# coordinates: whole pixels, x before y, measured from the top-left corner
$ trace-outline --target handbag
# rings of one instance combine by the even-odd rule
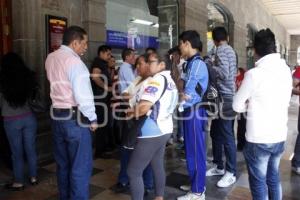
[[[135,119],[127,120],[125,126],[124,130],[122,134],[122,146],[127,149],[134,149],[135,144],[136,144],[139,131],[142,127],[144,123],[148,117],[147,115],[142,115],[144,116],[141,116],[137,119]],[[163,74],[164,80],[165,82],[163,91],[159,99],[158,98],[158,102],[160,99],[164,94],[167,88],[168,84],[166,77]]]
[[[38,113],[42,113],[47,111],[47,107],[45,103],[43,102],[38,88],[36,88],[33,93],[31,97],[28,101],[28,104],[30,108],[33,111],[31,112]]]

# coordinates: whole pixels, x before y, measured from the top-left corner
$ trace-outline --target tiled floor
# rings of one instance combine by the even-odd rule
[[[112,191],[116,182],[119,169],[119,161],[116,159],[98,159],[94,161],[94,169],[90,184],[90,199],[95,200],[129,200],[130,198],[129,193],[125,194],[117,194]],[[290,159],[293,149],[297,133],[296,129],[297,115],[297,104],[293,103],[290,109],[289,118],[289,129],[286,150],[282,158],[280,167],[282,184],[283,188],[284,200],[300,200],[300,177],[290,172]],[[57,187],[55,173],[55,164],[51,164],[40,168],[39,172],[40,184],[34,187],[28,185],[24,191],[18,192],[9,192],[2,188],[0,190],[0,200],[53,200],[57,199]],[[218,181],[218,177],[213,177],[207,178],[206,191],[206,200],[219,200],[223,199],[238,200],[246,200],[251,199],[248,182],[248,176],[242,153],[238,152],[237,154],[238,162],[238,178],[236,184],[229,188],[221,189],[216,187],[216,182]],[[176,145],[168,146],[166,153],[166,166],[167,176],[165,196],[165,200],[173,200],[184,193],[177,188],[181,185],[189,183],[185,165],[181,158],[184,158],[184,154],[180,151],[175,149]],[[7,168],[1,168],[0,175],[0,181],[9,180],[11,173]],[[155,194],[151,193],[144,199],[148,200],[153,199],[154,195]],[[209,152],[207,156],[211,156]]]

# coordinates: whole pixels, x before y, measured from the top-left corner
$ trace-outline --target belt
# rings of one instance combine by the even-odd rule
[[[77,115],[79,114],[80,115],[80,119],[81,123],[88,124],[90,124],[90,122],[88,118],[83,115],[80,111],[79,109],[78,111],[78,107],[72,107],[70,108],[53,108],[53,112],[58,113],[56,114],[61,113],[69,113],[70,119],[74,120],[78,120],[78,119]],[[73,113],[70,113],[71,112]]]
[[[78,108],[77,107],[73,107],[69,108],[53,108],[53,111],[58,112],[65,112],[76,111],[74,112],[78,111]]]

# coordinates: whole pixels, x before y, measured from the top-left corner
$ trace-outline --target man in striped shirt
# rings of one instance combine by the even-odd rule
[[[235,52],[231,46],[229,46],[227,41],[228,35],[224,27],[217,27],[213,30],[212,34],[214,42],[217,48],[216,51],[214,63],[210,70],[216,78],[215,80],[220,97],[219,116],[211,122],[211,132],[213,156],[213,167],[206,172],[206,176],[224,175],[218,182],[217,187],[227,187],[233,184],[236,180],[236,148],[233,127],[233,123],[235,115],[232,106],[233,97],[235,93],[235,79],[237,71],[237,61]],[[222,157],[223,153],[223,148],[224,148],[226,160],[226,167],[224,168]]]

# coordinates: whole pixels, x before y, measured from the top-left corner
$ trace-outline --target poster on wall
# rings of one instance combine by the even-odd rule
[[[64,31],[67,27],[67,18],[61,17],[56,16],[46,15],[46,46],[47,54],[48,54],[54,51],[59,48],[62,43],[62,40]]]

